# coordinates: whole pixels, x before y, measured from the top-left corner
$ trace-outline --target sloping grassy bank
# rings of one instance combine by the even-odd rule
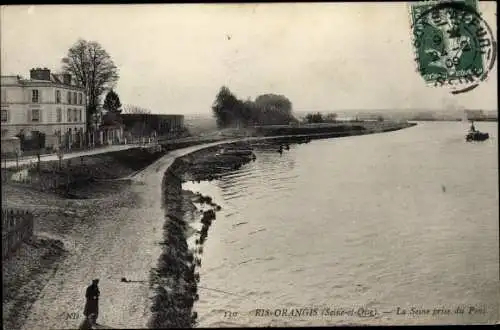
[[[142,169],[151,164],[165,154],[165,151],[156,152],[152,152],[144,148],[136,148],[125,150],[87,156],[60,161],[49,161],[38,164],[34,164],[20,171],[14,168],[2,169],[3,182],[11,184],[17,184],[26,185],[41,191],[49,191],[61,194],[67,197],[71,197],[71,190],[76,187],[100,180],[111,180],[126,177]],[[19,173],[19,178],[13,179],[15,173]]]

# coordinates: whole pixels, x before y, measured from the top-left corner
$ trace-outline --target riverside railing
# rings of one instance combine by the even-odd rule
[[[33,235],[34,221],[34,217],[32,213],[27,211],[10,209],[6,209],[2,208],[2,259],[5,259],[11,253],[17,249],[22,242],[30,239]]]

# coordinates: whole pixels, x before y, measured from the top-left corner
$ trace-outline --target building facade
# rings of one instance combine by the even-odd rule
[[[83,143],[86,132],[86,100],[85,89],[77,84],[70,74],[52,74],[48,68],[37,68],[30,71],[30,79],[24,79],[19,76],[1,76],[1,127],[2,139],[7,139],[17,136],[24,140],[31,140],[34,136],[43,137],[43,147],[47,149],[62,147],[67,149]]]

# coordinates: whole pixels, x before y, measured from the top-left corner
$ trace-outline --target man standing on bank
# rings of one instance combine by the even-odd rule
[[[97,324],[96,319],[97,321],[98,313],[98,303],[100,292],[98,286],[99,279],[93,279],[91,285],[87,287],[85,297],[86,295],[86,302],[83,314],[87,317],[88,317],[93,314],[94,318],[93,319],[94,324]]]

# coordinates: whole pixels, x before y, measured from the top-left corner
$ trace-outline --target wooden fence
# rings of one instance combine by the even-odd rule
[[[2,208],[2,260],[6,258],[11,252],[15,251],[22,242],[30,239],[33,235],[34,219],[33,214],[27,211],[8,209]]]

